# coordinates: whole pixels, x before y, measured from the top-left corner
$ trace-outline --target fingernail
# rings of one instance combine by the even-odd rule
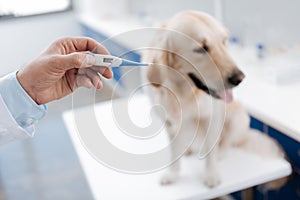
[[[112,77],[108,77],[104,76],[107,78],[112,78],[113,76],[114,75],[112,70],[108,68],[105,68],[102,74],[104,75],[106,73],[110,73],[108,72],[107,71],[107,70],[111,72],[112,73]]]

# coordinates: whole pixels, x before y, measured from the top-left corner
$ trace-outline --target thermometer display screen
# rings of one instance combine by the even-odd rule
[[[103,62],[106,63],[112,63],[114,59],[112,58],[103,58]]]

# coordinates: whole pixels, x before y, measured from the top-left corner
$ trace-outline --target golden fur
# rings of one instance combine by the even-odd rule
[[[200,150],[200,144],[207,133],[205,145],[201,150],[209,153],[206,157],[206,170],[204,183],[209,187],[215,187],[221,182],[218,170],[218,156],[222,155],[229,147],[234,146],[258,153],[267,158],[283,158],[284,154],[278,145],[274,140],[267,136],[249,128],[250,119],[247,113],[239,103],[234,101],[227,104],[223,101],[210,96],[205,92],[197,88],[191,79],[188,74],[193,73],[211,89],[219,93],[235,87],[228,82],[228,77],[233,73],[239,71],[237,66],[229,55],[226,49],[226,41],[228,38],[228,32],[226,28],[206,13],[194,11],[186,11],[176,15],[169,21],[163,25],[161,30],[155,35],[152,45],[156,48],[146,52],[143,56],[143,62],[148,63],[152,63],[147,70],[147,78],[153,87],[150,94],[155,103],[162,105],[166,111],[166,127],[170,140],[176,135],[176,130],[183,131],[187,134],[199,128],[196,139],[185,154],[198,153]],[[171,166],[167,174],[162,178],[161,183],[166,184],[172,183],[178,178],[180,170],[179,160]],[[206,48],[208,51],[204,54],[200,48]],[[213,128],[209,128],[210,121]],[[177,149],[170,149],[173,152]]]

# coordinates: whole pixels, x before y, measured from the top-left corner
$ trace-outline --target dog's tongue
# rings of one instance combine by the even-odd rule
[[[233,101],[233,96],[232,91],[233,90],[230,89],[226,90],[218,92],[217,93],[221,99],[222,99],[227,103],[229,103]]]

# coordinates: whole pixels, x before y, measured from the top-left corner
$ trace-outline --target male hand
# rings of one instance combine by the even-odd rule
[[[93,56],[84,53],[85,51],[89,51],[100,54],[109,54],[106,48],[93,39],[81,37],[79,38],[63,38],[58,40],[53,43],[39,56],[17,73],[17,78],[23,88],[37,104],[45,104],[49,102],[63,97],[73,92],[77,88],[82,86],[88,88],[94,87],[98,89],[101,89],[103,85],[101,79],[100,74],[106,78],[113,78],[113,73],[108,67],[94,66],[95,60]]]

